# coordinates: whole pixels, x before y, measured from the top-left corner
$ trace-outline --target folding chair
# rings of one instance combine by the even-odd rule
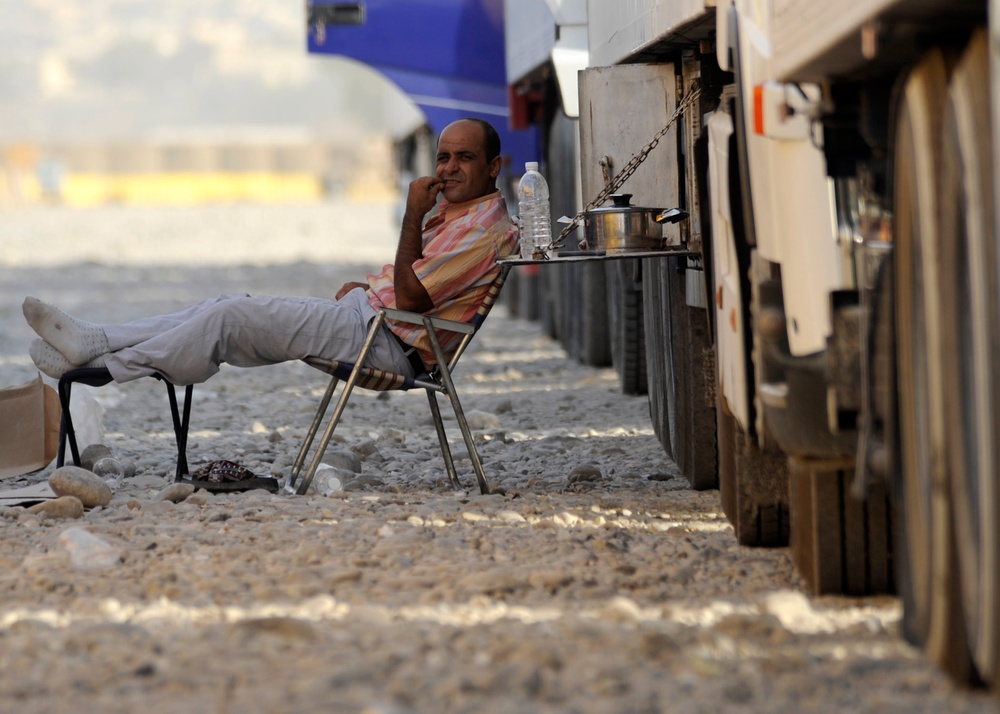
[[[81,466],[80,453],[70,410],[70,406],[73,384],[79,383],[95,387],[105,386],[113,380],[109,370],[102,368],[79,368],[65,372],[59,380],[57,390],[62,410],[56,466],[61,467],[65,464],[66,448],[68,442],[74,465]],[[177,399],[175,385],[157,373],[154,377],[164,382],[167,388],[178,455],[175,477],[175,481],[180,481],[188,472],[186,449],[192,399],[193,385],[186,385],[182,415]]]
[[[510,265],[501,265],[499,274],[492,284],[482,305],[469,323],[441,319],[416,313],[386,308],[378,310],[357,360],[353,363],[315,358],[305,358],[306,363],[331,375],[331,379],[285,484],[285,490],[290,493],[305,494],[315,475],[354,388],[359,387],[378,391],[424,389],[427,395],[450,483],[457,489],[461,488],[445,431],[436,394],[441,393],[448,397],[460,428],[482,493],[487,494],[491,490],[452,379],[452,372],[466,348],[482,325],[497,299],[510,269]],[[364,362],[386,318],[424,327],[437,361],[433,370],[427,370],[418,356],[415,365],[416,376],[412,377],[364,366]],[[303,478],[296,484],[336,388],[341,379],[344,385],[330,420]],[[463,335],[451,359],[444,354],[435,330],[448,331]]]

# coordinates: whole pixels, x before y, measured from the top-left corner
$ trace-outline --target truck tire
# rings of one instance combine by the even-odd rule
[[[622,393],[628,395],[642,395],[647,393],[647,381],[645,335],[643,319],[642,284],[639,260],[612,260],[606,265],[609,301],[609,330],[611,341],[610,345],[612,364],[619,377],[619,385]]]
[[[673,427],[671,422],[672,406],[676,401],[674,393],[673,371],[668,336],[670,332],[669,307],[666,296],[668,260],[660,258],[643,260],[642,270],[645,277],[642,283],[644,309],[643,313],[645,338],[648,396],[650,415],[655,434],[668,457],[674,460],[674,446],[672,441]]]
[[[673,428],[674,461],[694,490],[705,490],[718,487],[715,399],[716,374],[713,342],[706,310],[687,305],[685,258],[672,258],[666,261],[669,296],[670,332],[668,338],[673,376],[675,401],[671,424]]]
[[[515,272],[517,279],[515,284],[516,294],[517,315],[520,319],[531,321],[537,321],[539,317],[540,287],[539,276],[539,267],[532,265],[516,267]]]
[[[998,252],[994,236],[989,93],[982,90],[989,85],[988,41],[985,30],[977,31],[951,77],[948,108],[944,116],[941,182],[940,235],[945,273],[943,282],[944,343],[953,347],[945,352],[946,424],[958,558],[966,636],[979,678],[996,688],[1000,681],[1000,463],[1000,379],[995,370],[996,346],[1000,340]]]
[[[545,164],[547,168],[553,224],[553,239],[559,240],[563,226],[555,221],[561,215],[575,215],[578,209],[577,178],[579,166],[578,120],[569,118],[559,107],[553,107],[547,138],[543,143],[546,147]],[[545,333],[561,342],[566,350],[570,351],[568,322],[566,315],[567,309],[578,311],[578,303],[573,303],[573,293],[568,289],[573,280],[567,277],[566,269],[571,266],[547,266],[539,269],[539,281],[541,286],[540,325]],[[563,237],[562,248],[574,248],[578,244],[580,228]]]
[[[948,63],[940,50],[932,50],[913,70],[907,80],[895,120],[892,160],[894,231],[894,282],[896,334],[897,423],[891,433],[897,434],[894,488],[900,529],[898,586],[904,609],[903,633],[912,643],[922,647],[931,659],[958,681],[970,681],[972,669],[962,608],[948,470],[945,353],[957,347],[943,343],[948,318],[942,305],[942,285],[948,280],[942,265],[942,245],[938,227],[938,176],[941,169],[941,118],[947,102]]]
[[[705,309],[687,306],[684,272],[681,268],[684,258],[666,257],[646,260],[643,266],[643,291],[647,378],[651,420],[661,445],[693,488],[697,490],[716,488],[719,484],[716,457],[715,358]]]
[[[552,265],[545,270],[550,274],[553,284],[553,319],[556,338],[571,358],[578,359],[576,340],[577,328],[574,322],[579,319],[579,309],[576,302],[577,296],[575,289],[578,279],[578,270],[576,265]]]
[[[560,311],[558,303],[558,278],[557,271],[550,269],[539,269],[536,279],[538,284],[538,321],[543,334],[552,339],[558,339],[558,322]]]
[[[582,305],[581,268],[579,264],[554,265],[550,270],[558,271],[559,277],[560,291],[557,310],[560,315],[558,323],[560,335],[559,340],[570,357],[578,361],[583,361],[582,354],[582,325],[585,318],[584,309]]]
[[[611,365],[610,333],[608,319],[608,291],[604,265],[599,261],[580,264],[579,268],[581,273],[579,282],[581,293],[580,348],[579,359],[585,366],[604,367]]]
[[[505,284],[505,288],[501,293],[499,300],[506,308],[511,316],[516,318],[520,318],[520,307],[518,303],[519,290],[517,286],[518,282],[517,271],[512,269]]]

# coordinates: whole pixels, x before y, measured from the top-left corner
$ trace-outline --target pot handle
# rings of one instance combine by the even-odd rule
[[[662,224],[666,223],[675,224],[689,217],[688,213],[678,208],[672,208],[659,213],[654,219],[657,223]]]

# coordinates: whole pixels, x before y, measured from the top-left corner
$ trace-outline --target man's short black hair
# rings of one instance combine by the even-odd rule
[[[465,117],[464,120],[474,122],[478,124],[482,127],[484,134],[484,146],[486,154],[486,159],[488,163],[492,161],[501,154],[501,141],[498,133],[494,127],[488,122],[482,119],[474,117]]]

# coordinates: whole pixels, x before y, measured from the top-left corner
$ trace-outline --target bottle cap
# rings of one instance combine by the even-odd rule
[[[537,171],[539,166],[538,162],[526,162],[525,167],[525,171]]]

